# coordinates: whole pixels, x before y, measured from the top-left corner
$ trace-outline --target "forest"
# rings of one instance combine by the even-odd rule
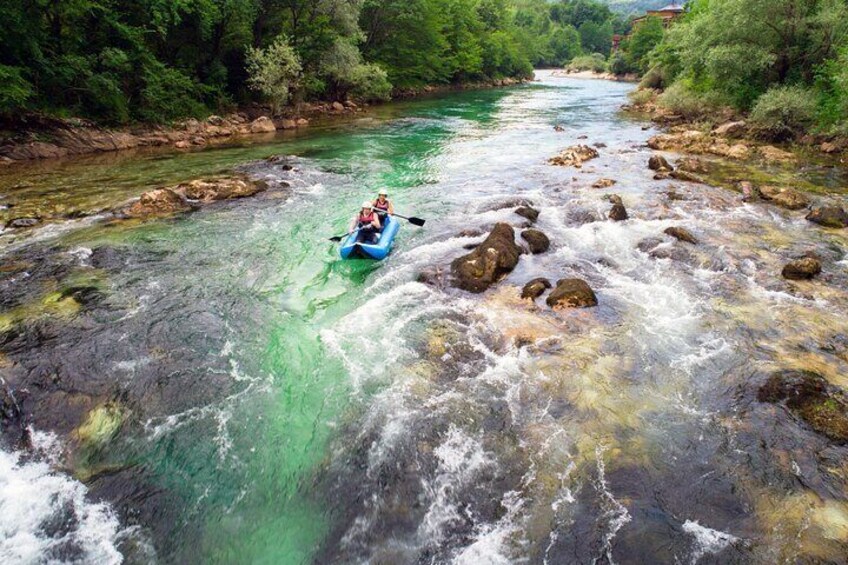
[[[365,100],[386,100],[394,92],[426,86],[491,80],[505,77],[528,78],[534,66],[560,66],[583,54],[610,55],[612,34],[626,31],[627,20],[600,3],[589,0],[569,0],[551,3],[539,0],[2,0],[5,25],[0,30],[0,114],[10,116],[25,112],[86,117],[104,123],[160,122],[224,111],[252,101],[266,101],[276,108],[305,100],[339,100],[349,97]]]

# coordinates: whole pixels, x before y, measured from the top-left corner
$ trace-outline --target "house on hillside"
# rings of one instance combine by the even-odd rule
[[[658,17],[663,21],[663,25],[667,28],[672,22],[684,15],[685,11],[684,7],[676,2],[672,2],[671,4],[660,9],[647,11],[646,14],[633,20],[632,25],[634,28],[644,22],[650,17]]]

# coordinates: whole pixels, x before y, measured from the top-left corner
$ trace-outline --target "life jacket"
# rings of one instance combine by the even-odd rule
[[[382,204],[378,198],[373,204],[375,209],[382,211],[388,211],[390,204],[389,200],[387,198]]]
[[[371,225],[374,220],[374,213],[373,211],[369,214],[364,216],[361,211],[358,217],[358,225],[363,226]]]

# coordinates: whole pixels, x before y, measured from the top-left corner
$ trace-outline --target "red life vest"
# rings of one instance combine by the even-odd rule
[[[374,205],[375,209],[382,211],[388,211],[390,204],[388,200],[384,200],[386,201],[381,203],[379,199],[374,202]]]
[[[373,211],[366,216],[361,211],[359,215],[358,222],[361,225],[371,225],[374,220],[374,213]]]

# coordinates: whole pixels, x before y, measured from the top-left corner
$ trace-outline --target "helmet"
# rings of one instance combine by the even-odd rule
[[[369,201],[364,201],[361,207],[361,208],[370,209],[374,208],[373,207],[373,204]]]
[[[378,196],[387,196],[387,192],[386,189],[381,189],[379,193],[378,191]]]

